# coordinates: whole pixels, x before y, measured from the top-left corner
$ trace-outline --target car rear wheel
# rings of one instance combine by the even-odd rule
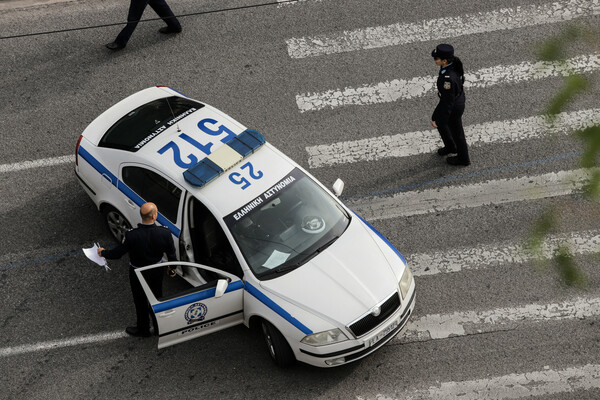
[[[103,211],[104,218],[109,229],[113,237],[118,243],[122,243],[126,232],[131,229],[131,225],[123,215],[119,211],[114,208],[110,206],[106,206]]]
[[[289,345],[283,335],[269,322],[262,320],[262,330],[265,341],[271,357],[276,364],[281,367],[286,367],[292,365],[295,361],[295,357]]]

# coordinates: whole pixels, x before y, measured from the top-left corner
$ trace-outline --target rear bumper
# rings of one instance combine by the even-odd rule
[[[78,172],[76,168],[74,171],[74,172],[79,182],[86,192],[94,199],[95,199],[96,195],[96,193],[84,180]]]

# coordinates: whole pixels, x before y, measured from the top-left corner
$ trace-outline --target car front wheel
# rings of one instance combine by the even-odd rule
[[[262,321],[262,330],[265,341],[272,359],[279,367],[286,367],[292,365],[295,361],[295,357],[289,345],[284,337],[272,324],[267,321]]]
[[[109,229],[113,237],[118,243],[122,243],[126,232],[131,229],[131,225],[123,215],[119,211],[112,207],[106,206],[103,211],[104,218]]]

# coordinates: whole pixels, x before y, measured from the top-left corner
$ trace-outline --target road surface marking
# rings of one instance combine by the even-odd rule
[[[426,130],[347,141],[343,141],[330,144],[306,147],[309,167],[313,168],[364,161],[375,161],[392,157],[397,158],[435,152],[442,144],[437,130]],[[511,143],[526,140],[537,139],[548,135],[566,134],[572,131],[586,128],[595,124],[600,124],[600,108],[560,113],[555,124],[550,126],[545,116],[537,116],[519,119],[488,122],[464,127],[470,147],[490,143]]]
[[[417,319],[410,320],[404,334],[393,340],[405,343],[416,342],[494,332],[505,330],[514,329],[525,324],[573,319],[582,319],[600,316],[600,298],[585,298],[581,297],[557,303],[543,304],[530,304],[519,307],[507,308],[500,308],[483,311],[465,311],[446,314],[429,314]]]
[[[495,377],[464,381],[456,381],[442,382],[423,390],[408,391],[399,397],[378,394],[374,397],[357,396],[357,400],[396,400],[400,399],[423,400],[427,399],[444,400],[456,400],[511,399],[528,398],[570,392],[600,388],[600,364],[588,364],[583,366],[571,367],[560,370],[554,370],[547,366],[543,370],[518,373]]]
[[[332,109],[344,106],[359,106],[386,103],[421,97],[434,91],[437,76],[426,76],[409,79],[399,79],[354,87],[349,87],[324,91],[319,93],[296,94],[296,102],[301,113],[326,109]],[[465,75],[465,88],[484,88],[496,85],[520,83],[537,79],[568,75],[572,73],[578,74],[591,73],[600,69],[600,54],[594,53],[587,55],[583,55],[567,59],[565,63],[551,62],[524,62],[513,65],[502,65],[481,69]]]
[[[524,241],[519,244],[511,243],[500,245],[482,245],[471,248],[454,249],[443,252],[409,254],[405,257],[408,265],[415,276],[433,275],[443,273],[453,273],[465,270],[473,270],[509,264],[522,264],[533,260],[534,256],[524,248]],[[559,245],[567,245],[572,254],[584,255],[600,253],[600,230],[588,231],[549,236],[543,243],[541,256],[548,259],[552,257]]]
[[[502,308],[486,311],[476,311],[456,312],[449,314],[430,314],[409,322],[405,333],[392,342],[410,343],[441,339],[457,336],[462,336],[513,329],[523,324],[565,320],[566,319],[583,319],[600,315],[600,298],[574,298],[576,299],[550,304],[531,304],[514,308]],[[84,335],[71,338],[21,345],[12,347],[0,348],[0,357],[5,357],[95,343],[99,344],[129,337],[124,331],[116,331],[90,335]]]
[[[433,213],[484,206],[570,195],[581,191],[582,187],[587,183],[591,172],[585,169],[554,172],[541,175],[501,179],[466,185],[456,185],[418,191],[404,192],[397,193],[391,196],[374,196],[351,200],[347,200],[346,204],[365,219],[370,221]]]
[[[0,348],[0,357],[4,357],[42,351],[52,350],[60,348],[77,346],[80,345],[106,342],[127,337],[129,336],[122,330],[121,331],[109,332],[91,335],[86,335],[65,339],[34,343],[34,344],[16,346],[4,348]]]
[[[36,160],[25,161],[9,164],[4,164],[0,165],[0,173],[15,172],[35,168],[52,166],[69,163],[75,163],[75,155],[66,155],[57,157],[40,159]]]
[[[513,8],[504,8],[488,12],[482,12],[453,17],[447,17],[411,23],[398,23],[389,25],[363,28],[326,35],[307,36],[300,38],[291,38],[286,40],[289,56],[296,59],[392,46],[457,37],[461,36],[506,30],[569,21],[583,17],[589,17],[600,14],[600,0],[569,0],[540,5],[526,5]]]

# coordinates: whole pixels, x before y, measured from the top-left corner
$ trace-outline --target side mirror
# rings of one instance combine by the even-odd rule
[[[217,282],[216,288],[215,291],[215,298],[221,297],[225,292],[228,286],[228,281],[225,279],[219,279]]]
[[[334,183],[332,188],[333,190],[334,195],[337,197],[341,196],[342,193],[344,188],[344,182],[340,179],[338,178]]]

